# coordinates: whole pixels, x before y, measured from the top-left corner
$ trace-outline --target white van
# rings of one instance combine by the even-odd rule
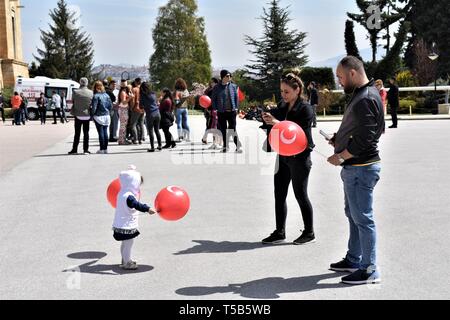
[[[15,87],[15,91],[19,93],[23,93],[28,100],[28,118],[31,120],[38,120],[39,115],[36,103],[37,99],[39,98],[41,93],[44,93],[47,98],[51,99],[53,91],[56,91],[60,96],[62,91],[65,93],[67,104],[67,111],[71,110],[73,103],[72,98],[74,89],[77,89],[81,86],[76,82],[71,80],[53,79],[39,76],[34,78],[17,78]]]

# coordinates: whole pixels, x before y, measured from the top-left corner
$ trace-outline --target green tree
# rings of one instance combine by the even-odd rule
[[[361,56],[360,55],[359,50],[356,43],[356,40],[354,32],[354,25],[353,21],[349,20],[346,21],[345,33],[344,38],[345,36],[345,44],[347,55],[349,55],[354,56],[358,58],[362,61],[363,60]]]
[[[206,37],[205,30],[205,23],[203,18],[196,15],[198,8],[197,4],[195,0],[169,0],[167,4],[159,9],[156,25],[153,30],[154,52],[150,59],[150,64],[149,68],[151,81],[158,87],[172,87],[176,79],[180,77],[186,80],[189,86],[194,82],[201,83],[208,82],[211,77],[211,59],[209,47]]]
[[[317,84],[322,88],[326,88],[330,90],[334,90],[336,86],[335,81],[335,77],[332,68],[318,68],[306,67],[301,70],[301,78],[306,86],[313,81]]]
[[[258,39],[253,38],[249,36],[244,37],[246,44],[254,48],[250,52],[255,56],[250,65],[245,65],[248,70],[248,76],[252,78],[261,96],[251,98],[261,101],[272,98],[274,94],[278,97],[280,96],[279,91],[280,78],[285,70],[303,67],[308,62],[308,58],[304,51],[307,45],[305,41],[307,34],[296,30],[288,30],[288,24],[290,21],[288,8],[281,8],[279,4],[280,0],[272,0],[269,9],[263,8],[263,14],[260,18],[263,22],[263,36]]]
[[[387,55],[376,65],[375,71],[373,75],[376,79],[381,79],[384,81],[388,78],[396,75],[396,73],[400,71],[401,65],[401,55],[403,46],[407,39],[407,34],[409,30],[410,26],[409,22],[405,21],[399,26],[399,30],[396,36],[396,40],[394,44]]]
[[[384,38],[387,40],[386,49],[386,54],[388,54],[390,49],[390,38],[389,27],[406,16],[406,14],[409,9],[409,5],[402,8],[396,5],[396,0],[356,0],[356,3],[361,12],[360,14],[352,13],[347,13],[349,18],[363,26],[368,32],[372,50],[372,63],[375,63],[377,59],[378,41],[380,38],[380,34],[383,30],[387,31]]]
[[[81,77],[90,77],[93,64],[93,55],[94,57],[93,44],[89,36],[82,29],[77,27],[78,20],[75,12],[70,11],[65,0],[59,0],[56,8],[50,11],[50,16],[53,21],[49,26],[50,30],[46,31],[41,30],[41,39],[43,43],[44,49],[37,49],[38,55],[33,57],[40,63],[38,70],[39,75],[47,76],[53,78],[58,78],[78,80]]]
[[[405,63],[412,69],[418,62],[415,52],[416,50],[414,46],[420,39],[424,40],[427,47],[431,48],[434,42],[436,45],[436,50],[440,58],[436,61],[438,65],[438,75],[444,78],[449,78],[450,72],[450,42],[450,12],[450,7],[447,0],[435,0],[431,7],[429,1],[421,0],[409,0],[412,8],[410,13],[407,18],[412,25],[410,38],[408,47],[405,54]]]

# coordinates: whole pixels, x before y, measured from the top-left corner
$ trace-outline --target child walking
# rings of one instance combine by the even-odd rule
[[[131,165],[127,171],[121,172],[119,177],[121,188],[117,197],[117,203],[113,225],[113,236],[115,240],[121,242],[121,252],[122,262],[120,267],[125,270],[134,270],[138,269],[137,263],[131,259],[131,252],[134,240],[140,234],[138,230],[138,212],[147,212],[152,215],[157,212],[149,206],[138,201],[140,192],[140,187],[143,182],[141,174],[137,171],[135,166]]]

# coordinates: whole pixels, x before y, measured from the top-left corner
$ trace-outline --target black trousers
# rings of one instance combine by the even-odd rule
[[[311,203],[308,196],[308,180],[312,165],[311,156],[309,155],[299,155],[295,157],[287,157],[279,156],[277,159],[277,171],[274,178],[275,207],[276,221],[276,230],[281,233],[285,233],[285,229],[287,214],[287,207],[286,200],[290,183],[292,182],[294,193],[301,210],[304,226],[304,231],[309,232],[313,232],[313,211]]]
[[[237,112],[236,111],[232,112],[218,112],[218,122],[220,127],[220,131],[222,132],[223,141],[224,145],[223,144],[223,149],[228,149],[229,137],[232,136],[235,144],[238,149],[240,149],[241,145],[236,129],[236,124]]]
[[[52,110],[53,112],[54,123],[56,124],[57,123],[56,116],[57,114],[59,119],[60,118],[61,123],[64,123],[64,120],[61,114],[61,109],[59,108],[57,108]]]
[[[1,106],[0,110],[2,121],[5,122],[5,117],[4,108],[2,107]]]
[[[398,107],[392,107],[391,105],[391,113],[393,126],[396,127],[398,126],[398,118],[397,114],[398,110]]]
[[[164,134],[166,143],[165,145],[167,146],[171,146],[175,144],[175,140],[174,140],[169,127],[163,127],[162,129]]]
[[[83,150],[84,152],[89,151],[89,138],[90,120],[79,120],[76,116],[75,118],[75,125],[74,123],[75,132],[72,150],[73,151],[77,152],[80,139],[81,132],[81,128],[83,128]]]
[[[41,124],[45,124],[46,122],[46,113],[47,111],[45,107],[44,108],[40,107],[38,109],[40,120],[41,120]]]

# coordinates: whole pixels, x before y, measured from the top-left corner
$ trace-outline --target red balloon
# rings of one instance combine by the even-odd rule
[[[204,95],[200,97],[199,102],[200,106],[206,109],[210,107],[212,102],[210,97],[206,95]]]
[[[107,199],[113,208],[116,208],[117,204],[117,197],[119,192],[121,188],[120,180],[118,179],[114,179],[110,184],[107,189]]]
[[[245,95],[240,89],[239,87],[238,89],[238,94],[239,102],[241,102],[245,100]]]
[[[293,156],[301,153],[306,150],[308,143],[307,138],[302,128],[297,124],[293,122],[289,121],[282,121],[275,125],[272,129],[269,136],[269,142],[273,150],[279,154],[283,156]]]
[[[174,186],[169,186],[169,187],[162,189],[158,194],[155,200],[155,208],[161,218],[168,221],[176,221],[181,219],[187,214],[190,207],[190,199],[186,191],[178,187]]]

